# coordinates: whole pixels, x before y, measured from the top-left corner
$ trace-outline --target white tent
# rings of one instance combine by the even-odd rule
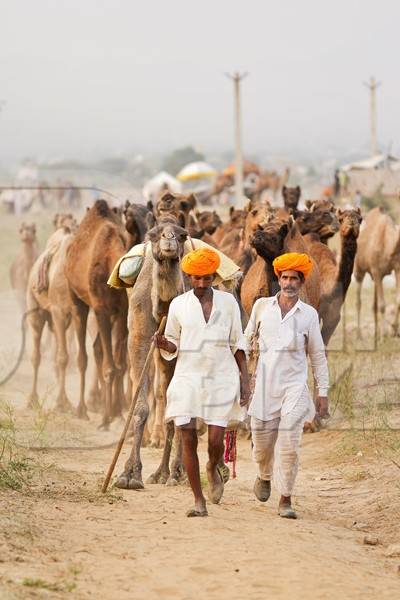
[[[161,171],[146,183],[143,188],[142,193],[146,200],[150,200],[152,196],[157,195],[163,186],[168,186],[169,190],[176,193],[182,193],[182,184],[174,177],[165,171]]]
[[[394,156],[382,154],[379,154],[366,159],[341,166],[341,170],[346,172],[350,171],[361,170],[366,170],[383,168],[387,168],[395,170],[399,169],[400,160]]]
[[[181,181],[190,181],[211,178],[216,176],[217,172],[212,166],[205,162],[201,161],[193,162],[186,165],[177,175],[177,179]]]

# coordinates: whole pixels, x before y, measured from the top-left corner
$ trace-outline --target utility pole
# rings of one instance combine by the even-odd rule
[[[369,82],[364,82],[364,85],[369,89],[370,93],[370,153],[372,157],[378,153],[377,142],[377,129],[376,106],[376,92],[377,88],[381,85],[381,82],[377,82],[372,75]]]
[[[247,73],[242,73],[236,72],[232,75],[227,73],[227,75],[234,83],[234,112],[235,134],[235,188],[236,208],[242,208],[244,204],[243,179],[243,161],[241,135],[241,110],[240,87],[240,83],[247,75]]]

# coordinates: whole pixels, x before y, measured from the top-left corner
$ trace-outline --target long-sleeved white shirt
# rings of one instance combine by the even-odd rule
[[[260,353],[256,371],[254,393],[248,410],[249,414],[264,421],[268,421],[282,414],[287,414],[293,409],[303,392],[308,389],[307,384],[308,369],[307,360],[307,353],[309,354],[313,373],[317,383],[319,395],[324,396],[328,394],[329,378],[325,349],[320,330],[318,314],[314,308],[299,300],[283,319],[278,301],[279,292],[276,296],[258,299],[254,304],[245,335],[249,343],[258,328],[259,336],[258,340]],[[307,419],[312,419],[315,413],[314,405],[309,394],[310,404]]]
[[[192,290],[177,297],[170,304],[165,332],[166,338],[177,346],[177,351],[173,354],[160,349],[162,357],[168,360],[178,356],[174,374],[167,391],[166,421],[181,416],[199,417],[208,420],[243,420],[245,411],[239,406],[240,394],[240,385],[239,370],[234,355],[238,348],[245,351],[247,346],[242,329],[239,306],[232,294],[214,289],[212,311],[206,324],[200,302]]]

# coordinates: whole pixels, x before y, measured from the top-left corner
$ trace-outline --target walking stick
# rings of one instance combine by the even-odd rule
[[[155,347],[154,340],[152,340],[138,383],[130,405],[124,428],[122,432],[116,449],[105,479],[101,490],[102,494],[106,492],[115,467],[126,437],[133,414],[137,399],[145,377],[149,368]],[[161,320],[159,327],[156,333],[158,334],[163,333],[166,321],[165,315]]]

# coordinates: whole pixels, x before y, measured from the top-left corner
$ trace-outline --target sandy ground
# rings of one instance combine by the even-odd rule
[[[73,598],[136,599],[146,598],[187,599],[199,596],[211,599],[230,598],[395,598],[399,592],[400,580],[397,571],[400,558],[386,558],[387,545],[399,539],[399,505],[390,508],[389,501],[394,479],[398,474],[398,467],[380,466],[374,474],[374,463],[339,465],[335,449],[342,434],[325,431],[304,437],[303,457],[295,501],[300,517],[297,521],[283,520],[276,515],[277,497],[275,493],[266,505],[259,503],[252,494],[255,469],[250,457],[249,441],[240,441],[238,478],[227,483],[221,506],[209,505],[209,517],[205,519],[187,519],[184,512],[192,504],[189,488],[185,485],[172,488],[159,485],[149,486],[143,491],[113,491],[105,497],[97,492],[103,473],[112,456],[112,449],[39,453],[44,467],[41,480],[33,485],[29,493],[10,491],[0,493],[0,595],[1,599],[63,597],[69,593]],[[156,467],[160,450],[143,449],[145,476]],[[379,544],[371,547],[362,543],[366,534],[378,534]],[[360,468],[369,468],[369,477],[356,481]],[[203,466],[205,462],[205,443],[202,439],[200,446]],[[80,425],[81,431],[94,426]],[[128,453],[126,447],[120,465]],[[98,434],[101,442],[105,434]]]

